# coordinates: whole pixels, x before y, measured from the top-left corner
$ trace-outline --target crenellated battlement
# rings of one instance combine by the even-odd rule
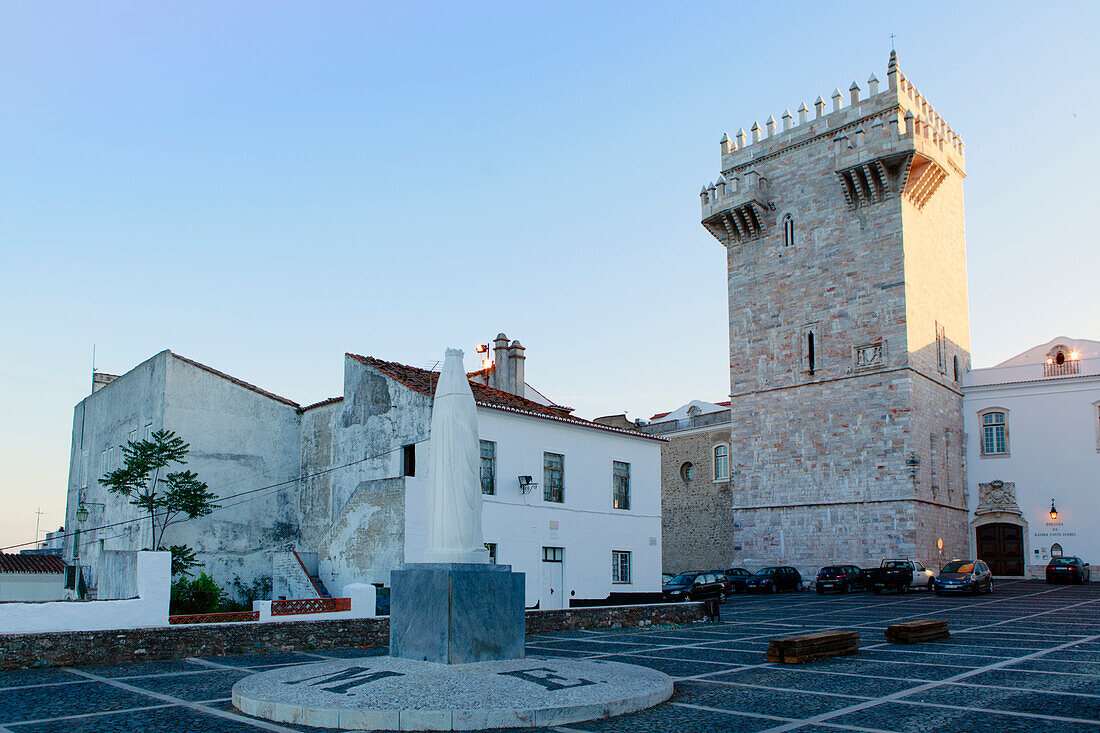
[[[759,121],[754,122],[747,133],[743,127],[732,137],[724,133],[720,141],[721,172],[728,179],[740,169],[766,158],[782,153],[785,149],[804,144],[820,136],[835,135],[846,128],[881,117],[896,110],[903,119],[907,112],[912,112],[915,120],[913,125],[920,134],[942,148],[954,165],[964,172],[964,144],[961,138],[899,69],[895,52],[891,52],[885,89],[873,73],[867,80],[867,96],[863,97],[863,90],[857,82],[850,84],[846,102],[839,88],[834,89],[831,95],[831,109],[826,113],[826,101],[819,95],[813,105],[813,117],[805,101],[798,106],[796,119],[788,107],[777,121],[772,114],[762,127]]]
[[[856,81],[849,86],[847,103],[838,87],[831,93],[831,111],[825,112],[826,102],[820,95],[813,104],[813,120],[805,102],[797,107],[797,122],[788,108],[778,121],[770,115],[763,126],[755,121],[748,134],[742,127],[732,139],[725,133],[720,140],[722,173],[718,181],[703,187],[700,193],[703,225],[720,241],[730,242],[758,236],[764,229],[773,207],[768,199],[766,178],[759,171],[767,171],[767,160],[812,143],[832,143],[835,169],[850,208],[875,203],[904,193],[915,206],[922,207],[952,170],[965,178],[965,147],[963,141],[898,68],[896,53],[891,51],[885,88],[880,89],[880,82],[873,73],[867,81],[867,98]]]

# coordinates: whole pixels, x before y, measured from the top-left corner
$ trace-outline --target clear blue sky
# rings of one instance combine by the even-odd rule
[[[50,529],[62,522],[73,405],[88,393],[93,343],[101,371],[120,373],[166,347],[304,403],[340,393],[345,350],[420,365],[440,359],[445,346],[472,347],[502,331],[528,346],[528,381],[587,417],[629,409],[634,417],[729,393],[724,250],[699,226],[698,188],[717,176],[719,136],[875,74],[883,80],[893,32],[904,71],[967,142],[967,232],[974,364],[989,365],[1057,335],[1100,339],[1095,171],[1099,168],[1097,3],[628,3],[7,3],[0,5],[0,361],[0,545],[33,539],[36,506]]]

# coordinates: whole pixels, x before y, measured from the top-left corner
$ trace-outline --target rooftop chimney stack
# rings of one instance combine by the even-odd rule
[[[504,333],[500,333],[493,341],[493,365],[488,376],[488,386],[525,398],[525,379],[524,375],[525,349],[518,340],[510,342],[508,338]]]

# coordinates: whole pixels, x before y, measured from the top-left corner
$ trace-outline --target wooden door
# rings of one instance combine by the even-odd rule
[[[1025,575],[1023,529],[1020,525],[1004,523],[980,525],[976,530],[976,544],[978,558],[988,564],[993,574],[997,576],[1021,576]]]

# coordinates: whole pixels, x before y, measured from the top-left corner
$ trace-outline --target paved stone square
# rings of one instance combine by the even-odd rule
[[[719,731],[864,731],[979,732],[1100,731],[1100,583],[1083,586],[1049,586],[1037,581],[1000,582],[992,596],[938,598],[931,593],[826,595],[807,593],[731,597],[722,609],[722,623],[646,630],[630,629],[549,634],[528,638],[529,656],[605,659],[654,667],[676,678],[676,692],[669,702],[639,713],[606,720],[538,730],[558,732],[673,731],[679,733]],[[111,731],[185,733],[325,730],[257,720],[236,712],[228,700],[233,682],[256,671],[381,653],[376,649],[238,656],[91,667],[0,672],[0,733],[34,733]],[[859,629],[862,641],[860,654],[793,666],[764,662],[768,639],[832,628]],[[883,633],[887,624],[927,617],[949,620],[951,638],[918,645],[887,645]]]

